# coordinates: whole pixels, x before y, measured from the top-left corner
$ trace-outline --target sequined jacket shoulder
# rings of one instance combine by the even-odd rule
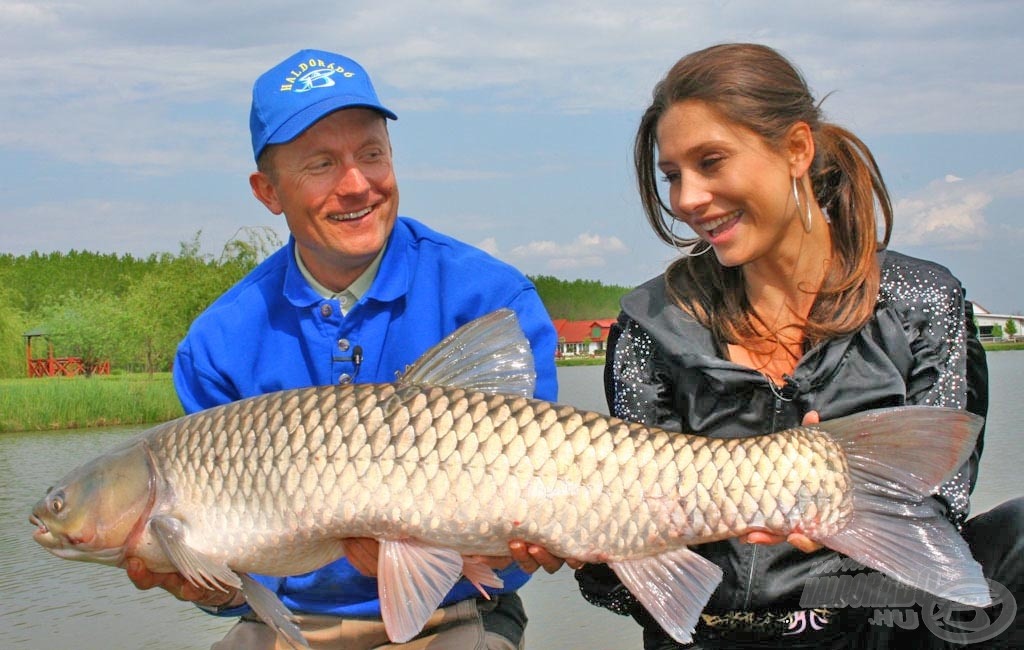
[[[911,404],[926,404],[963,408],[967,406],[966,366],[968,337],[975,337],[959,281],[943,266],[889,251],[882,258],[882,285],[873,318],[859,331],[821,344],[802,357],[783,392],[781,406],[763,374],[723,359],[711,333],[668,300],[663,276],[654,278],[623,298],[621,313],[609,341],[609,359],[606,374],[606,396],[612,413],[630,420],[714,436],[733,437],[766,433],[798,424],[807,411],[816,409],[824,420],[873,408]]]

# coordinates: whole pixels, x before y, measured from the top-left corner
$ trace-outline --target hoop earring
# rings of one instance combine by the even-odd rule
[[[712,246],[699,238],[692,240],[688,240],[678,237],[674,232],[674,225],[679,221],[673,217],[670,224],[669,232],[673,245],[681,256],[691,258],[698,257],[711,250]],[[697,252],[694,252],[702,242],[706,245]],[[680,247],[680,241],[689,244],[687,247]]]
[[[812,218],[813,218],[810,201],[808,199],[804,201],[806,206],[805,217],[803,225],[805,232],[810,233],[813,225]],[[796,209],[797,209],[798,213],[801,211],[801,202],[799,196],[796,177],[792,177],[792,187]]]

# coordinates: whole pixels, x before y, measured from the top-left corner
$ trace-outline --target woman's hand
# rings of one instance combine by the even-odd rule
[[[766,531],[754,531],[740,537],[741,542],[755,544],[776,544],[786,541],[796,548],[806,553],[811,553],[821,549],[823,545],[814,541],[800,533],[791,533],[787,536],[770,533]],[[807,426],[817,424],[821,421],[817,411],[809,411],[803,418],[802,425]]]
[[[543,567],[546,572],[552,574],[559,570],[563,564],[567,564],[574,569],[580,569],[585,563],[579,560],[562,558],[553,555],[544,548],[534,544],[530,544],[522,540],[512,540],[509,544],[510,553],[512,557],[523,571],[532,574],[539,568]]]

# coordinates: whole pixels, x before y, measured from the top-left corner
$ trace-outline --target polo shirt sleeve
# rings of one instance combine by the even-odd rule
[[[172,373],[174,387],[186,414],[194,413],[202,410],[234,401],[238,399],[237,391],[224,379],[209,369],[209,365],[204,363],[206,356],[197,349],[190,333],[179,345],[174,361]]]

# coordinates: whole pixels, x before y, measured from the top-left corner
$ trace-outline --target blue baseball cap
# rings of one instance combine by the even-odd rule
[[[254,157],[258,158],[267,145],[285,143],[294,139],[320,119],[337,110],[350,107],[363,107],[373,109],[394,120],[398,117],[380,103],[369,76],[357,62],[345,56],[324,51],[307,49],[296,53],[261,75],[254,84],[250,120],[250,126]]]

